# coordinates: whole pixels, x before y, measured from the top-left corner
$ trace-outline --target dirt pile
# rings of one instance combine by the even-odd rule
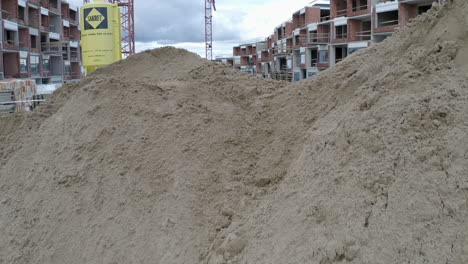
[[[186,51],[166,48],[142,53],[116,64],[101,69],[78,84],[67,86],[54,94],[52,102],[29,115],[1,118],[0,122],[10,124],[1,130],[0,177],[0,263],[339,263],[466,263],[468,259],[468,177],[468,120],[468,99],[466,50],[468,42],[468,4],[463,0],[454,0],[441,9],[437,6],[380,45],[354,54],[335,67],[301,83],[290,84],[255,78],[226,67],[211,64]],[[131,69],[131,74],[124,73],[123,69]]]

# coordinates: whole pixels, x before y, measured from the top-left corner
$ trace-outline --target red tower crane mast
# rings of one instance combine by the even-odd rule
[[[122,37],[122,53],[125,58],[135,53],[135,39],[134,16],[134,0],[109,0],[109,2],[117,4],[120,8],[121,15]],[[83,0],[83,3],[86,4],[90,2],[90,0]]]
[[[216,11],[215,2],[215,0],[204,0],[205,2],[205,41],[206,55],[206,59],[211,60],[212,60],[212,8],[215,12]]]

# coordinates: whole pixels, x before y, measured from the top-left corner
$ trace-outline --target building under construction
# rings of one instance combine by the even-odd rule
[[[0,79],[34,79],[37,84],[57,84],[82,78],[81,77],[80,38],[79,16],[77,7],[63,0],[0,0],[1,11],[0,20],[0,58]]]
[[[246,72],[269,78],[297,81],[310,77],[338,63],[353,52],[382,41],[394,32],[396,28],[404,26],[413,18],[431,8],[433,1],[442,4],[444,0],[326,0],[317,0],[293,14],[291,19],[274,28],[273,34],[267,37],[264,41],[240,45],[233,48],[233,57],[216,59],[220,62],[227,64]]]

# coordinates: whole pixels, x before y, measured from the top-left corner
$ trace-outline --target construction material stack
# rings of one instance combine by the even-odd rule
[[[34,80],[6,80],[4,81],[0,81],[0,114],[5,113],[22,112],[31,111],[34,105],[34,100],[37,96],[37,91],[36,84]]]

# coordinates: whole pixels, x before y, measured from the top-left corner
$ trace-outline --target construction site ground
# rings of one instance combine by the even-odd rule
[[[0,117],[0,264],[45,263],[51,264],[202,263],[277,264],[330,263],[468,263],[468,1],[452,0],[443,7],[436,5],[380,44],[354,53],[332,68],[304,81],[293,83],[258,78],[205,60],[187,51],[168,47],[144,52],[98,70],[78,83],[67,84],[53,94],[49,101],[30,113]]]

